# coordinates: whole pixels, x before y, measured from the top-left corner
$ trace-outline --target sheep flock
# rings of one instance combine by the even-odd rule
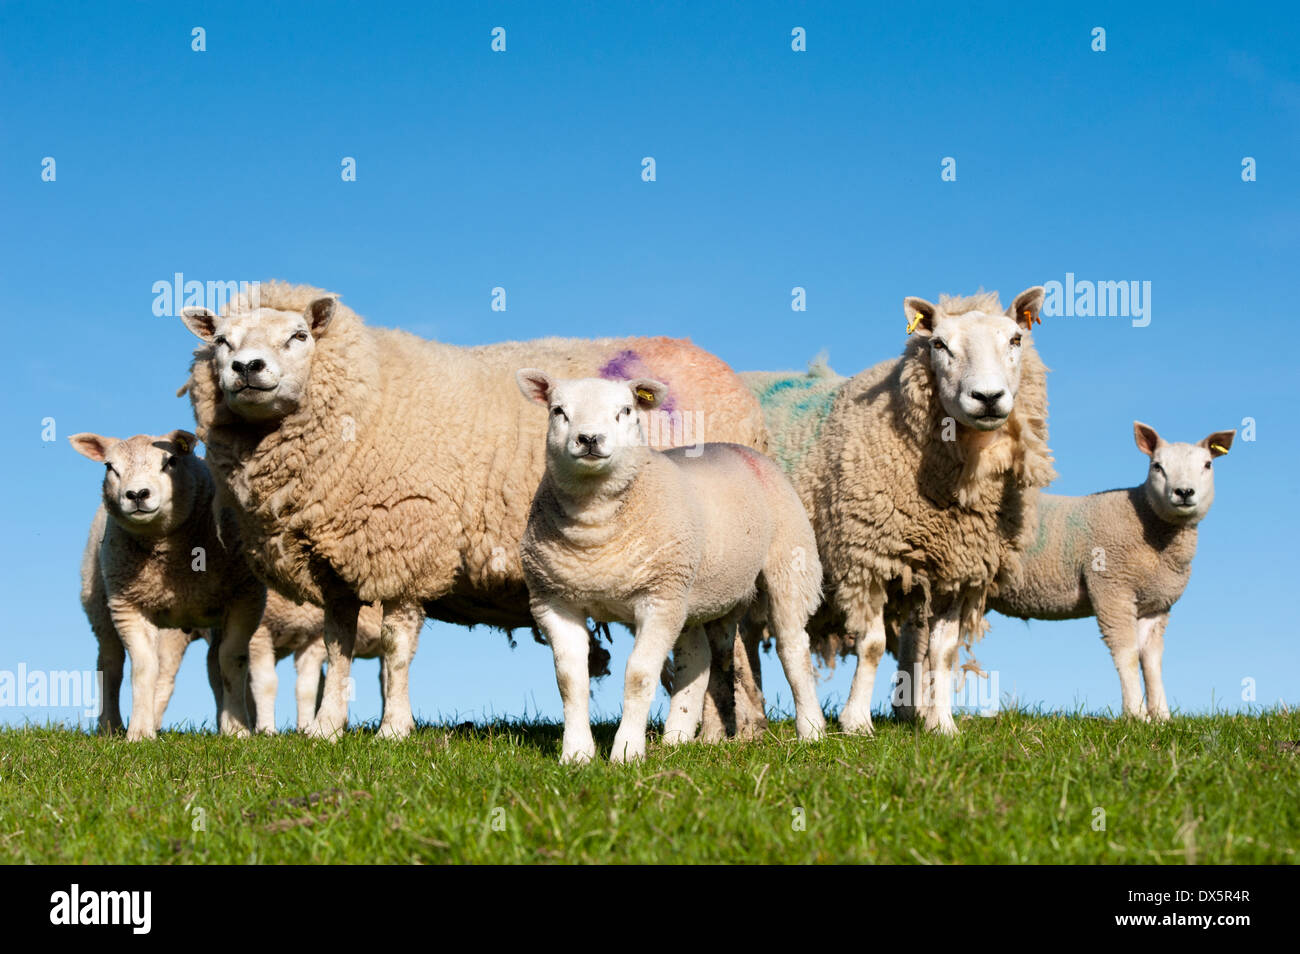
[[[590,678],[605,671],[608,624],[623,623],[635,633],[612,760],[644,758],[648,715],[660,681],[671,691],[663,744],[752,735],[765,724],[757,649],[771,639],[793,692],[798,737],[812,741],[827,733],[813,666],[853,658],[852,690],[837,719],[842,732],[871,734],[875,674],[887,651],[899,661],[890,696],[895,716],[948,736],[958,731],[952,705],[960,653],[984,637],[989,610],[1024,619],[1096,618],[1119,675],[1124,717],[1169,719],[1160,666],[1169,612],[1188,584],[1199,524],[1213,501],[1213,462],[1230,450],[1234,432],[1215,431],[1195,445],[1167,441],[1145,423],[1133,425],[1148,474],[1136,487],[1069,499],[1044,492],[1056,476],[1048,443],[1047,371],[1035,346],[1045,289],[1031,286],[1004,308],[995,293],[904,299],[899,354],[848,377],[817,361],[807,372],[739,372],[688,341],[665,338],[559,339],[458,347],[367,324],[334,293],[272,280],[235,295],[220,311],[187,307],[181,320],[199,340],[184,387],[194,410],[193,432],[71,436],[72,447],[105,470],[82,562],[80,599],[97,641],[105,700],[98,730],[138,740],[156,736],[186,646],[204,639],[219,729],[224,734],[274,733],[275,662],[294,655],[298,730],[329,741],[346,732],[352,658],[379,658],[383,708],[379,737],[402,738],[415,727],[408,679],[425,619],[531,633],[551,648],[564,715],[563,761],[596,759],[588,711]],[[124,727],[118,697],[128,657],[133,705]]]

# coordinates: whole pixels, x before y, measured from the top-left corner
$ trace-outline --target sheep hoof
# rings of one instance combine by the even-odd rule
[[[673,747],[688,743],[694,740],[694,733],[685,730],[673,728],[665,728],[662,741],[665,746]]]
[[[139,728],[133,725],[128,728],[125,739],[129,742],[144,741],[156,739],[156,731],[152,729]]]
[[[589,763],[594,760],[596,754],[594,744],[587,748],[563,749],[560,759],[561,764],[581,765]]]
[[[943,736],[952,737],[958,735],[959,731],[951,715],[947,713],[933,717],[934,718],[927,717],[925,725],[927,730]]]
[[[843,732],[851,735],[874,736],[874,728],[869,713],[863,714],[852,712],[842,712],[840,718],[840,724]]]
[[[406,720],[399,722],[382,722],[376,734],[376,739],[395,740],[405,739],[414,728],[413,720]]]
[[[645,743],[643,739],[640,743],[622,742],[616,738],[613,750],[609,760],[614,763],[629,763],[643,761],[645,757]]]
[[[315,720],[306,727],[303,731],[307,737],[326,740],[332,742],[338,741],[342,734],[342,727]]]

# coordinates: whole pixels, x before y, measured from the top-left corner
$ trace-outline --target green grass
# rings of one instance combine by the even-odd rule
[[[1249,716],[1190,717],[1157,727],[1085,716],[1012,713],[963,720],[961,736],[950,741],[883,719],[873,740],[837,735],[815,745],[795,741],[791,722],[778,723],[762,741],[665,749],[654,742],[644,765],[560,767],[558,725],[503,723],[469,729],[423,727],[402,743],[378,742],[368,730],[354,730],[336,746],[292,735],[238,741],[195,732],[167,732],[155,742],[135,744],[49,728],[0,731],[0,863],[579,862],[1295,863],[1300,832],[1300,751],[1300,713],[1276,711]],[[598,726],[597,741],[607,752],[614,726]]]

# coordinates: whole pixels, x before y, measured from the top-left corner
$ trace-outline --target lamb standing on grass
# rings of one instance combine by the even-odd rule
[[[1038,526],[1035,540],[1025,553],[1022,579],[989,600],[989,607],[1004,615],[1026,619],[1069,619],[1095,616],[1120,676],[1123,715],[1165,722],[1171,716],[1160,673],[1165,632],[1171,607],[1180,598],[1189,580],[1199,526],[1215,498],[1212,460],[1229,452],[1236,431],[1216,431],[1197,444],[1164,442],[1153,428],[1134,421],[1136,446],[1151,459],[1146,482],[1138,487],[1077,497],[1036,494]],[[1143,714],[1139,667],[1146,690],[1146,710]]]
[[[758,403],[725,363],[685,341],[657,338],[587,340],[555,339],[464,348],[421,339],[401,331],[367,327],[355,313],[319,289],[269,281],[232,300],[220,316],[199,307],[184,310],[184,322],[205,344],[195,352],[188,389],[219,493],[238,516],[245,553],[258,575],[293,599],[324,606],[328,663],[324,699],[308,733],[335,739],[347,725],[347,689],[360,606],[382,600],[385,614],[408,620],[422,608],[431,618],[468,625],[482,623],[507,629],[533,626],[518,550],[531,497],[543,473],[542,420],[504,388],[520,365],[545,363],[571,376],[653,376],[672,385],[675,405],[661,409],[674,427],[650,429],[659,447],[723,439],[760,447],[766,436]],[[387,685],[381,736],[404,737],[413,725],[409,700],[399,694],[404,678]],[[393,631],[394,672],[408,667],[415,648],[399,625]]]
[[[798,735],[806,740],[823,736],[825,724],[817,699],[805,624],[820,602],[821,570],[812,529],[795,490],[778,466],[751,448],[730,444],[706,443],[697,457],[682,448],[659,454],[645,445],[636,410],[653,410],[664,401],[666,386],[648,378],[624,382],[590,379],[553,381],[541,370],[519,370],[518,383],[525,396],[549,409],[545,473],[532,504],[520,549],[534,617],[552,647],[565,718],[561,761],[586,762],[596,755],[588,714],[587,618],[635,626],[635,644],[627,664],[623,712],[610,758],[619,762],[644,758],[647,717],[663,664],[676,645],[674,688],[663,736],[667,745],[692,739],[701,718],[711,654],[703,624],[724,619],[734,622],[746,611],[761,586],[777,648],[794,694]]]
[[[1004,315],[994,292],[930,302],[910,297],[903,302],[909,339],[902,356],[845,379],[825,373],[802,375],[759,373],[741,375],[763,403],[774,453],[793,480],[813,522],[827,579],[827,600],[811,625],[814,648],[824,659],[855,648],[858,660],[850,695],[839,718],[846,731],[871,733],[870,703],[876,670],[886,647],[886,618],[901,627],[899,651],[902,703],[899,715],[923,718],[927,728],[950,734],[957,732],[951,711],[951,675],[960,645],[980,634],[986,596],[996,580],[1017,573],[1028,489],[1047,485],[1055,477],[1047,444],[1046,370],[1035,352],[1030,331],[1038,318],[1045,290],[1036,286],[1021,293]]]
[[[125,651],[131,658],[132,712],[126,737],[131,740],[154,738],[171,689],[167,676],[159,681],[160,657],[176,661],[166,663],[173,678],[186,635],[171,633],[162,641],[159,631],[216,627],[222,634],[218,658],[224,699],[218,718],[222,734],[247,734],[248,726],[244,692],[248,641],[261,619],[266,588],[255,578],[235,545],[239,531],[227,511],[214,518],[212,480],[205,462],[193,455],[196,436],[178,429],[164,436],[139,435],[122,440],[82,432],[69,438],[73,447],[87,458],[106,465],[101,504],[94,519],[82,565],[82,603],[100,646],[98,668],[104,675],[105,707],[98,726],[103,733],[122,728],[118,703]]]

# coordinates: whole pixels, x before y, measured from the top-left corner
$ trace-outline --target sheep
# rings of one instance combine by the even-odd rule
[[[512,629],[532,625],[518,551],[530,498],[542,475],[542,420],[503,395],[505,381],[520,365],[543,363],[573,376],[654,376],[674,386],[674,399],[650,425],[651,440],[664,447],[710,438],[754,445],[766,439],[760,408],[725,363],[686,341],[658,338],[583,340],[557,338],[465,348],[428,341],[400,331],[368,327],[335,296],[309,287],[269,281],[230,301],[220,316],[204,308],[185,308],[182,321],[200,340],[187,387],[222,500],[238,514],[245,552],[256,573],[292,599],[324,606],[328,668],[322,705],[307,732],[335,739],[347,726],[346,690],[359,607],[382,600],[384,613],[409,617],[422,608],[431,619]],[[381,736],[404,737],[413,725],[408,698],[397,697],[404,680],[393,679],[386,688]],[[409,665],[414,646],[394,627],[394,671]]]
[[[1216,431],[1197,444],[1165,442],[1151,426],[1134,421],[1134,435],[1138,449],[1151,459],[1146,480],[1141,486],[1078,497],[1035,494],[1036,533],[1023,558],[1023,576],[1012,585],[1002,587],[989,601],[989,609],[1017,618],[1055,620],[1095,616],[1120,676],[1123,716],[1166,722],[1171,717],[1161,675],[1164,634],[1171,608],[1186,589],[1197,544],[1198,526],[1214,500],[1213,460],[1229,452],[1236,430]],[[1139,667],[1146,691],[1146,709],[1143,713]]]
[[[1040,318],[1043,287],[1023,291],[1004,315],[996,293],[941,298],[937,305],[913,296],[903,301],[909,338],[901,357],[886,361],[848,379],[820,367],[805,375],[750,373],[741,375],[764,405],[773,453],[791,476],[812,519],[826,576],[827,598],[810,628],[814,650],[825,660],[853,649],[858,666],[839,722],[848,733],[872,733],[870,703],[876,670],[886,647],[887,620],[896,633],[900,670],[894,696],[899,716],[922,719],[929,729],[953,735],[950,681],[959,646],[980,635],[986,595],[996,580],[1018,573],[1028,489],[1047,485],[1055,476],[1047,443],[1046,371],[1033,346],[1031,328]]]
[[[82,563],[82,604],[100,645],[98,667],[104,675],[105,706],[98,725],[102,733],[122,728],[118,702],[125,651],[131,658],[132,713],[126,737],[131,741],[154,738],[170,691],[170,677],[158,678],[161,656],[173,677],[179,658],[177,633],[160,640],[159,631],[217,627],[222,634],[218,660],[225,702],[218,715],[221,733],[246,735],[249,728],[243,689],[247,672],[247,644],[260,621],[266,591],[244,562],[237,545],[238,532],[230,513],[214,509],[214,485],[205,462],[192,453],[197,439],[191,432],[176,430],[162,436],[138,435],[122,440],[89,433],[73,434],[68,440],[79,453],[105,466],[101,504],[94,518]]]
[[[745,613],[761,584],[780,656],[794,694],[799,738],[820,739],[826,726],[816,697],[806,624],[821,600],[821,569],[811,525],[793,486],[775,463],[747,446],[725,443],[706,443],[697,456],[686,448],[659,452],[647,447],[636,410],[651,411],[663,403],[668,388],[646,377],[622,382],[593,378],[554,380],[538,369],[521,369],[516,376],[522,393],[548,410],[545,472],[534,497],[519,550],[533,615],[552,648],[564,714],[561,762],[589,762],[596,754],[588,717],[587,618],[635,626],[635,642],[626,669],[623,711],[610,759],[620,763],[645,757],[647,715],[661,669],[674,645],[674,691],[664,729],[666,745],[691,740],[700,721],[709,673],[709,647],[703,624],[719,620],[736,621]]]

